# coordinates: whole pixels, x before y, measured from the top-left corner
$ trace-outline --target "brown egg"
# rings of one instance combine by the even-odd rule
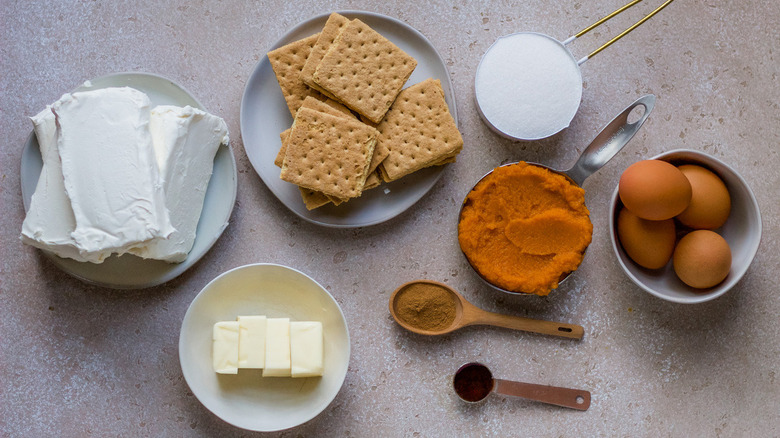
[[[691,185],[681,171],[671,164],[660,160],[643,160],[633,164],[624,171],[619,182],[619,195],[622,202],[632,213],[641,218],[651,220],[664,220],[672,218],[681,213],[688,207],[691,197]]]
[[[721,227],[726,221],[729,215],[731,207],[731,202],[728,190],[722,180],[715,174],[706,168],[695,165],[684,165],[677,167],[690,182],[692,189],[692,196],[688,208],[676,217],[683,225],[696,229],[708,229],[712,230]]]
[[[670,219],[659,221],[651,221],[640,218],[624,207],[618,215],[617,226],[618,237],[623,248],[629,257],[640,266],[650,269],[659,269],[666,265],[671,258],[674,250],[676,235],[674,220]]]
[[[680,279],[689,286],[696,288],[707,288],[715,286],[724,280],[730,271],[732,258],[730,248],[725,239],[715,232],[708,230],[697,230],[689,233],[681,239],[674,250],[673,259],[674,270]]]

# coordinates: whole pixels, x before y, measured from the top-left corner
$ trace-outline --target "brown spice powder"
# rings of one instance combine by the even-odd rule
[[[415,283],[403,289],[396,298],[395,310],[398,317],[407,324],[419,329],[433,331],[443,330],[451,326],[455,319],[456,309],[455,299],[450,292],[443,288],[434,284],[424,283]]]

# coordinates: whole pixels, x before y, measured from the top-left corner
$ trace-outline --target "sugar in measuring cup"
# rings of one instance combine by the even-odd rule
[[[582,76],[579,66],[655,15],[674,0],[668,0],[642,19],[585,57],[576,60],[567,47],[569,43],[642,0],[634,0],[562,42],[545,34],[533,32],[521,32],[500,37],[483,55],[475,76],[475,93],[478,111],[483,121],[495,132],[505,137],[516,140],[537,140],[556,134],[568,126],[578,110],[582,95]]]

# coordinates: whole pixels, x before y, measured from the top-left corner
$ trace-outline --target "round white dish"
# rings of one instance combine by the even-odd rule
[[[177,264],[154,260],[146,260],[132,255],[110,256],[101,265],[62,258],[46,251],[42,251],[54,264],[67,273],[86,282],[117,289],[136,289],[156,286],[179,276],[197,262],[211,248],[227,226],[234,206],[237,190],[237,172],[235,159],[229,146],[221,145],[215,156],[213,174],[208,186],[193,248],[185,261]],[[73,91],[128,86],[146,93],[154,106],[164,104],[183,106],[187,105],[205,110],[201,104],[181,86],[166,78],[153,74],[137,72],[110,74],[92,80]],[[42,167],[41,155],[35,134],[31,133],[24,147],[21,162],[21,186],[25,210],[29,209],[30,200],[35,190]]]
[[[278,431],[299,425],[315,417],[326,408],[337,395],[345,379],[350,359],[350,342],[346,321],[338,304],[324,288],[308,276],[292,268],[273,264],[254,264],[236,268],[222,274],[208,284],[194,299],[184,317],[179,338],[179,356],[183,374],[193,393],[206,408],[225,421],[240,428],[256,431]],[[265,315],[269,317],[289,317],[292,321],[322,321],[324,341],[324,372],[322,377],[300,378],[261,377],[261,371],[241,369],[237,375],[218,375],[213,371],[211,351],[213,326],[216,322],[236,319],[240,315]]]
[[[661,269],[651,270],[642,267],[633,262],[627,255],[620,244],[616,230],[617,214],[622,207],[616,186],[610,205],[610,234],[612,246],[620,265],[629,278],[637,285],[648,293],[665,300],[678,303],[691,304],[705,302],[716,298],[726,293],[743,277],[757,252],[762,234],[762,223],[759,207],[753,192],[742,177],[732,168],[718,159],[700,151],[681,149],[666,152],[651,158],[669,162],[676,165],[687,164],[697,164],[709,169],[719,176],[725,184],[731,197],[731,212],[727,221],[722,227],[716,230],[729,244],[732,255],[732,264],[730,272],[724,281],[714,287],[706,289],[696,289],[686,285],[676,276],[671,262]]]
[[[290,127],[293,122],[267,56],[264,56],[255,68],[247,82],[241,102],[240,123],[245,150],[256,172],[276,197],[295,214],[308,221],[322,226],[349,228],[373,225],[386,221],[402,213],[423,197],[440,178],[445,166],[435,166],[418,171],[399,180],[367,191],[361,196],[337,207],[331,204],[309,211],[303,204],[299,190],[296,186],[280,179],[280,169],[273,163],[280,147],[279,133]],[[407,83],[407,87],[431,77],[440,80],[451,113],[457,124],[457,112],[455,98],[447,67],[440,55],[427,38],[410,26],[396,19],[375,13],[356,11],[340,11],[339,13],[351,19],[357,18],[363,21],[417,60],[418,64]],[[293,28],[271,47],[269,51],[321,31],[329,14],[325,14],[310,19]]]

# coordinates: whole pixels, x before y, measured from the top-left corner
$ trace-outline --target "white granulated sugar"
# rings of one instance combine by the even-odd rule
[[[478,104],[483,116],[497,129],[510,136],[521,139],[532,140],[548,137],[569,126],[579,106],[582,93],[582,80],[578,65],[567,49],[549,36],[535,33],[518,33],[500,38],[493,44],[483,57],[476,74],[475,87]]]

